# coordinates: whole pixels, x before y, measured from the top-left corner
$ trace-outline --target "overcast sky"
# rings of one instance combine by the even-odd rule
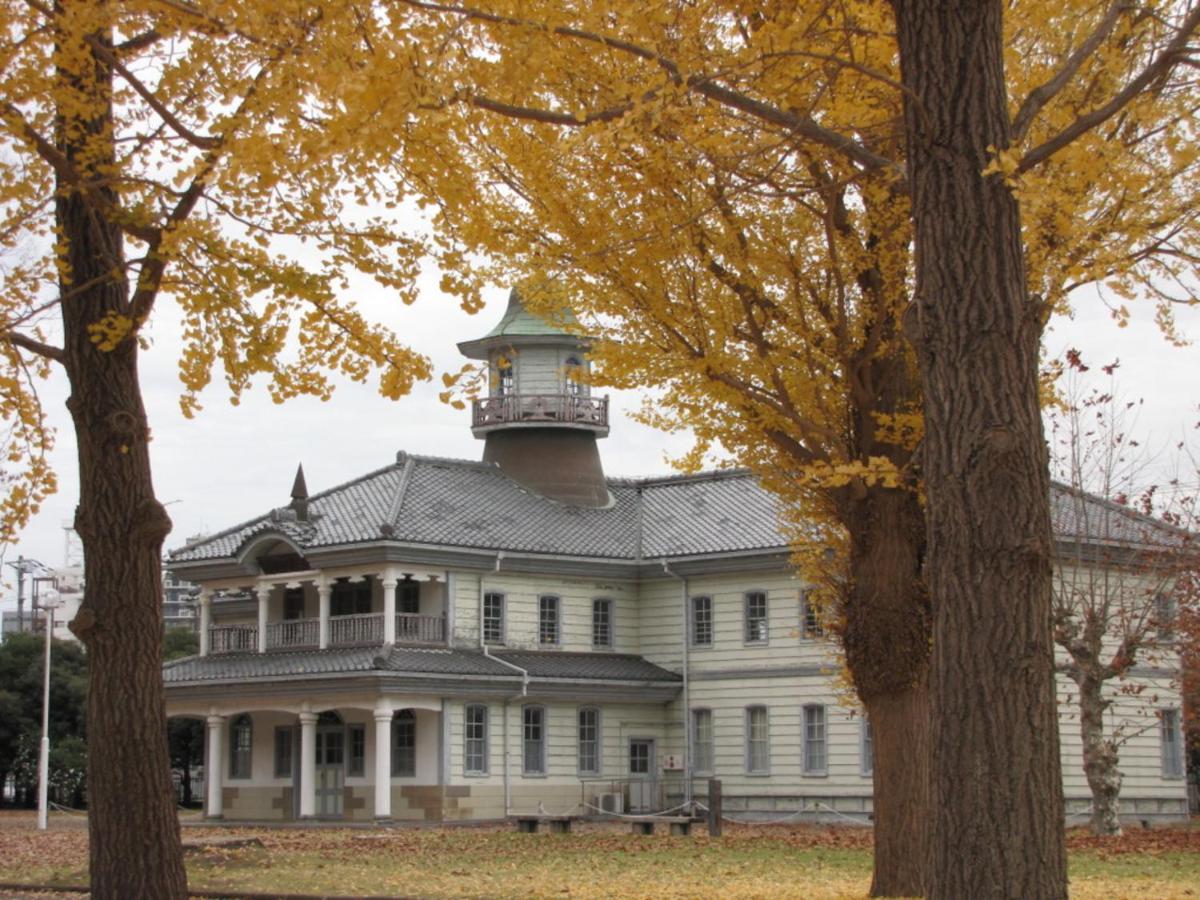
[[[151,452],[157,496],[164,502],[175,525],[165,547],[179,547],[189,536],[221,530],[288,503],[296,463],[303,462],[310,493],[316,493],[393,462],[397,451],[478,460],[483,446],[470,435],[469,411],[459,411],[438,402],[439,381],[418,386],[413,394],[394,403],[379,397],[373,386],[342,383],[327,404],[306,397],[275,406],[261,388],[246,394],[238,407],[229,403],[219,376],[206,392],[204,410],[191,421],[179,414],[177,374],[179,320],[166,297],[154,317],[149,334],[154,343],[139,365],[152,436]],[[1055,320],[1045,342],[1049,356],[1060,356],[1067,347],[1077,347],[1094,367],[1120,358],[1120,388],[1125,395],[1146,399],[1139,425],[1150,442],[1164,445],[1191,434],[1200,415],[1200,346],[1172,349],[1157,332],[1149,306],[1136,307],[1131,326],[1118,330],[1099,301],[1079,303],[1075,320]],[[429,278],[418,302],[407,308],[370,284],[360,285],[357,300],[416,349],[432,357],[436,372],[455,371],[463,364],[456,342],[481,336],[493,326],[505,309],[507,290],[494,290],[484,311],[471,317],[438,292],[435,279]],[[61,487],[24,531],[17,545],[1,548],[5,598],[12,597],[12,564],[21,553],[54,568],[64,564],[64,526],[71,521],[77,493],[74,442],[65,408],[65,379],[58,373],[42,394],[58,437],[53,459]],[[667,436],[630,421],[623,412],[639,404],[637,393],[614,394],[610,436],[601,442],[602,459],[608,475],[644,475],[666,473],[665,452],[678,454],[689,446],[685,435]],[[1200,309],[1180,318],[1188,335],[1200,340]]]

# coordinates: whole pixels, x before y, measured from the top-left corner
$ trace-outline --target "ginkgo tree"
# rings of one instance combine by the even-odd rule
[[[1049,484],[1040,420],[1038,351],[1044,322],[1081,286],[1103,281],[1124,297],[1150,292],[1168,334],[1173,302],[1195,302],[1186,277],[1196,266],[1196,90],[1190,66],[1200,9],[1189,3],[940,4],[935,2],[770,4],[708,3],[445,3],[397,0],[364,38],[361,78],[384,83],[419,80],[426,109],[443,124],[434,158],[408,172],[436,213],[448,290],[472,299],[485,278],[522,273],[560,277],[575,304],[619,319],[623,353],[602,349],[615,381],[666,384],[668,416],[722,442],[842,527],[849,560],[842,632],[850,669],[870,707],[910,689],[916,707],[926,666],[923,611],[926,584],[933,601],[931,803],[923,807],[933,828],[929,891],[935,896],[1063,896],[1066,888],[1051,636]],[[917,519],[916,499],[904,493],[920,468],[929,537],[894,534]],[[877,893],[919,876],[919,843],[910,842],[906,873],[875,871]],[[876,751],[924,739],[917,714],[902,733],[877,733]],[[904,662],[881,693],[866,659]],[[485,271],[466,250],[486,250],[499,263]],[[869,573],[890,568],[899,578],[883,584]],[[881,809],[880,840],[896,837]]]
[[[367,322],[344,296],[350,271],[366,273],[408,303],[424,245],[396,225],[402,191],[386,181],[386,159],[347,132],[331,129],[307,99],[306,86],[335,83],[344,73],[348,47],[360,39],[356,4],[143,2],[4,0],[0,60],[0,407],[6,426],[1,538],[10,538],[54,483],[45,459],[49,441],[35,380],[54,369],[70,381],[68,405],[78,446],[80,493],[74,524],[85,552],[86,597],[71,627],[88,649],[90,664],[88,778],[91,892],[96,898],[185,897],[187,890],[166,750],[161,673],[161,547],[171,522],[154,494],[148,453],[149,431],[136,366],[158,303],[175,302],[182,312],[185,348],[180,363],[185,413],[218,368],[234,398],[260,377],[277,401],[299,394],[329,395],[332,372],[363,381],[376,372],[382,394],[396,398],[429,373],[429,363],[385,329]],[[371,116],[377,101],[340,82],[344,106]],[[306,243],[303,261],[274,247],[285,236]]]

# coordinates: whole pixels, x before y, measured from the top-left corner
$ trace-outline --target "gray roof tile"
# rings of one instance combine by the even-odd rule
[[[552,678],[600,680],[681,682],[681,676],[650,663],[640,656],[624,654],[548,651],[493,651],[494,656],[527,670],[532,678]]]

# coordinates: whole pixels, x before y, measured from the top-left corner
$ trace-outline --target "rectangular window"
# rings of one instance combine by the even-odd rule
[[[283,597],[283,619],[289,621],[304,618],[305,608],[304,588],[286,588]]]
[[[767,594],[756,591],[746,593],[744,600],[744,639],[746,643],[763,644],[767,643],[768,635]]]
[[[392,721],[392,776],[411,777],[415,776],[416,746],[416,719],[412,710],[406,709],[396,713]]]
[[[406,579],[399,582],[395,589],[395,611],[399,614],[418,614],[420,610],[420,587],[418,582],[410,579]]]
[[[231,724],[230,733],[230,752],[229,775],[230,779],[251,777],[252,750],[252,723],[249,716],[243,714],[234,719]]]
[[[347,776],[363,776],[365,772],[365,748],[366,744],[365,725],[359,724],[348,725],[349,756],[347,762]]]
[[[546,773],[546,745],[545,708],[540,706],[524,706],[523,711],[523,747],[522,766],[524,774],[542,775]]]
[[[693,770],[698,773],[713,773],[713,743],[712,714],[710,709],[693,709],[691,714],[693,766]]]
[[[596,708],[581,708],[578,712],[578,770],[580,774],[600,774],[600,711]]]
[[[824,706],[811,705],[803,707],[803,775],[825,775],[827,771],[827,747],[826,712]]]
[[[560,618],[559,613],[559,597],[551,595],[544,595],[539,598],[539,645],[557,645],[559,641]]]
[[[692,614],[691,629],[691,642],[693,646],[711,646],[713,637],[712,599],[708,596],[696,596],[691,598],[691,610]]]
[[[746,771],[751,774],[767,774],[770,768],[768,721],[768,709],[762,706],[753,706],[746,709]]]
[[[612,611],[613,601],[605,598],[593,599],[593,648],[611,648],[613,644]]]
[[[653,740],[631,739],[629,745],[629,774],[634,775],[648,775],[652,773]]]
[[[871,721],[864,715],[861,721],[860,746],[860,755],[861,775],[873,775],[873,733]]]
[[[485,643],[492,643],[501,644],[505,642],[504,608],[505,599],[503,593],[489,592],[484,594],[483,613],[483,635]]]
[[[278,778],[288,778],[292,776],[293,729],[289,726],[275,727],[274,738],[274,775]]]
[[[1154,598],[1154,616],[1158,640],[1173,640],[1175,634],[1176,609],[1174,596],[1168,592],[1164,591],[1156,594]]]
[[[481,704],[472,704],[465,707],[464,724],[464,767],[466,774],[488,774],[488,708]]]
[[[823,636],[823,629],[817,609],[811,598],[811,591],[803,591],[801,595],[801,624],[804,637],[809,638],[816,638]]]
[[[1160,717],[1162,760],[1162,777],[1167,778],[1181,778],[1184,774],[1184,769],[1179,711],[1175,709],[1164,709],[1159,711]]]
[[[333,583],[330,604],[330,615],[337,616],[367,614],[372,611],[371,606],[372,589],[371,582],[366,579],[356,582],[339,579]]]

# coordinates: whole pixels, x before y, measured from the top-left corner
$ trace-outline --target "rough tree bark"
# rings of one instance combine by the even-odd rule
[[[861,497],[842,503],[851,543],[849,566],[851,580],[845,602],[846,626],[842,637],[848,668],[871,723],[875,748],[873,790],[875,833],[874,864],[871,896],[918,896],[924,893],[929,799],[929,746],[928,667],[930,654],[928,600],[920,572],[924,545],[923,514],[915,492],[871,487]]]
[[[1080,693],[1079,702],[1081,716],[1080,727],[1083,750],[1084,770],[1092,796],[1091,829],[1095,835],[1117,836],[1122,833],[1119,816],[1119,801],[1122,777],[1119,767],[1119,754],[1117,744],[1105,738],[1103,716],[1110,703],[1103,696],[1103,681],[1083,673],[1076,681]]]
[[[93,58],[94,71],[85,79],[61,70],[59,76],[87,98],[85,102],[66,104],[59,125],[59,148],[85,180],[83,185],[60,178],[56,206],[60,258],[67,264],[61,279],[64,336],[63,361],[72,391],[67,402],[77,439],[81,491],[74,521],[84,549],[87,595],[71,627],[89,651],[88,739],[89,852],[92,896],[109,900],[187,897],[187,887],[167,753],[165,708],[161,669],[162,642],[161,547],[171,522],[154,495],[148,451],[149,434],[138,381],[136,339],[129,335],[110,351],[99,349],[88,327],[110,314],[129,310],[122,232],[111,214],[120,200],[109,188],[86,184],[86,177],[112,165],[112,72]],[[97,37],[111,45],[108,34]]]
[[[895,0],[904,95],[908,174],[915,231],[917,351],[924,393],[925,438],[923,464],[927,496],[928,578],[933,610],[934,636],[930,679],[932,732],[931,833],[928,896],[935,898],[1065,898],[1067,893],[1060,763],[1053,671],[1048,463],[1036,391],[1041,312],[1027,294],[1018,205],[1000,176],[982,176],[993,150],[1009,145],[1000,0]]]

